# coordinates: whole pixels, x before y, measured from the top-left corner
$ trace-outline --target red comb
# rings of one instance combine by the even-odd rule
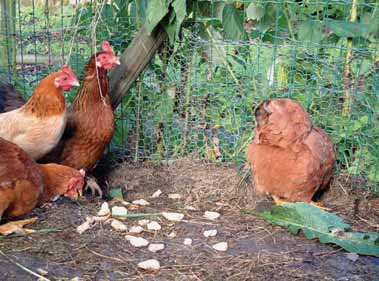
[[[104,52],[108,52],[113,53],[110,43],[107,41],[103,41],[101,44],[101,46]]]
[[[61,67],[60,71],[61,71],[70,77],[74,79],[78,79],[77,78],[75,74],[72,70],[70,66],[65,65]]]
[[[60,70],[68,74],[73,74],[73,72],[70,66],[65,65],[63,66],[62,66]]]

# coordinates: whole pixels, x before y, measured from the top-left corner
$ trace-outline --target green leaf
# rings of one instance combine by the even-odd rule
[[[280,4],[274,3],[267,3],[265,6],[265,12],[263,17],[259,22],[258,28],[261,32],[265,32],[271,29],[275,28],[276,20],[277,16],[277,12],[278,6]]]
[[[147,7],[146,18],[145,26],[148,33],[151,33],[154,29],[167,14],[168,14],[169,10],[169,6],[172,1],[173,0],[150,0]]]
[[[109,192],[109,196],[112,198],[124,199],[123,198],[122,189],[120,188],[112,188]]]
[[[212,16],[217,18],[221,21],[223,17],[223,10],[226,4],[223,2],[214,2],[212,6]]]
[[[299,27],[298,36],[299,41],[310,43],[318,44],[322,39],[323,36],[322,31],[322,24],[318,21],[311,20],[307,20],[303,22],[302,22]]]
[[[378,32],[379,28],[379,9],[374,9],[376,10],[372,13],[370,12],[366,12],[360,17],[362,23],[367,24],[370,26],[370,33],[376,34]]]
[[[348,37],[352,38],[357,37],[363,37],[367,36],[369,31],[370,31],[370,27],[369,24],[367,24],[360,22],[354,22],[338,20],[332,20],[330,19],[326,21],[326,23],[327,27],[333,31],[334,33],[340,37]]]
[[[322,1],[307,1],[306,5],[307,9],[307,13],[310,14],[311,14],[322,11],[327,4],[326,3],[322,3]]]
[[[377,167],[373,166],[371,166],[369,171],[368,176],[369,180],[373,182],[379,182],[379,172]]]
[[[367,175],[369,180],[373,182],[379,182],[379,170],[376,164],[378,160],[376,155],[378,155],[378,151],[375,151],[375,149],[368,149],[366,146],[365,148],[361,148],[357,150],[354,154],[354,160],[348,168],[348,172],[353,175],[362,175],[365,171]]]
[[[359,119],[354,121],[352,125],[352,131],[356,131],[360,130],[369,123],[369,119],[368,115],[365,115],[359,118]]]
[[[153,119],[154,120],[154,124],[157,124],[165,121],[172,118],[172,113],[174,109],[174,100],[169,96],[167,92],[166,93],[161,95],[159,99],[155,101],[155,108],[154,112],[155,112]]]
[[[231,57],[232,61],[231,59],[232,62],[240,65],[245,69],[247,68],[247,63],[243,58],[242,56],[238,56],[233,54],[229,54],[229,60]]]
[[[341,218],[336,215],[319,209],[307,203],[301,202],[297,203],[290,203],[274,206],[270,212],[266,212],[258,213],[258,215],[273,224],[281,226],[288,229],[292,234],[297,234],[302,230],[307,239],[318,239],[322,243],[329,243],[338,245],[348,251],[365,255],[379,256],[379,233],[370,232],[364,233],[350,231],[350,225],[346,224]]]
[[[79,17],[80,19],[79,25],[84,25],[88,24],[89,21],[90,23],[92,16],[92,8],[90,7],[89,7],[81,9],[79,12],[78,11],[72,19],[70,24],[73,26],[74,26],[78,23]]]
[[[239,10],[235,8],[233,4],[228,4],[224,6],[222,17],[223,15],[223,23],[224,35],[225,39],[232,40],[240,40],[244,35],[243,21],[244,19],[243,14],[244,16],[244,12]]]
[[[186,16],[186,0],[175,0],[172,4],[173,10],[170,15],[169,23],[166,27],[166,31],[169,37],[170,42],[173,44],[176,40],[178,38],[181,25]]]
[[[176,22],[175,17],[176,19],[175,13],[172,9],[170,12],[169,20],[168,18],[168,24],[164,27],[167,34],[171,43],[173,44],[175,42],[176,26]]]
[[[186,9],[186,0],[175,0],[172,4],[173,7],[176,15],[176,26],[177,24],[176,37],[177,37],[179,33],[180,27],[187,14]]]
[[[248,7],[246,10],[247,18],[248,19],[256,20],[259,21],[264,15],[265,10],[263,6],[259,4],[252,2]]]
[[[146,21],[146,17],[148,2],[148,0],[134,0],[130,8],[130,17],[136,22],[140,24]],[[127,14],[122,15],[125,17],[129,15]]]

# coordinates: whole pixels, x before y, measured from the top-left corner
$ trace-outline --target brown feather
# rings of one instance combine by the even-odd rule
[[[54,86],[54,79],[62,73],[59,71],[49,75],[43,79],[41,81],[37,86],[34,91],[31,97],[27,102],[22,108],[21,112],[32,115],[36,116],[38,118],[48,118],[52,116],[64,114],[66,107],[63,91]]]

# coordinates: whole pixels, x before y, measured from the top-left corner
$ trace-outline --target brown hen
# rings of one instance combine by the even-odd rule
[[[81,192],[84,184],[84,171],[79,171],[72,168],[56,164],[48,164],[42,165],[35,163],[33,159],[24,151],[16,145],[1,138],[0,139],[0,218],[6,216],[10,218],[20,216],[28,213],[38,206],[42,204],[50,201],[61,195],[72,197],[76,199]],[[36,218],[26,220],[14,221],[0,226],[0,234],[9,234],[15,232],[22,232],[22,226],[26,224],[34,222]]]
[[[247,159],[251,166],[253,173],[253,183],[258,193],[271,195],[277,203],[302,201],[310,203],[316,191],[326,188],[331,178],[336,158],[333,145],[329,137],[323,130],[312,125],[310,117],[298,102],[290,99],[276,99],[262,102],[255,112],[257,124],[254,138],[247,148]]]
[[[68,90],[73,86],[79,86],[79,82],[69,66],[63,66],[62,68],[42,79],[27,102],[19,108],[0,114],[0,137],[16,144],[24,150],[34,159],[39,159],[53,149],[58,143],[64,131],[66,122],[66,105],[63,92]],[[0,102],[8,103],[11,98],[17,99],[17,104],[21,103],[22,97],[17,97],[17,91],[13,91],[10,85],[2,87]],[[11,108],[0,103],[0,108],[4,110]]]
[[[109,43],[105,40],[102,44],[103,51],[97,53],[91,57],[85,71],[84,79],[82,85],[68,111],[68,117],[66,129],[60,142],[56,148],[48,155],[41,160],[42,163],[51,162],[60,163],[78,169],[83,169],[90,172],[101,158],[106,148],[112,139],[114,131],[114,114],[110,102],[108,91],[108,80],[107,71],[120,63],[117,57],[113,52]],[[89,181],[95,184],[89,186],[94,194],[95,190],[102,194],[101,190],[93,180]]]

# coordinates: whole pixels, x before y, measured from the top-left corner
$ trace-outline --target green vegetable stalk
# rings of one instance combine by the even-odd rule
[[[347,51],[345,60],[344,81],[345,94],[343,106],[342,111],[342,116],[345,117],[349,117],[351,113],[352,109],[353,98],[352,95],[352,72],[351,65],[353,57],[353,39],[351,38],[347,38]],[[350,22],[356,22],[357,18],[357,4],[358,0],[353,0],[351,11],[350,20]]]

